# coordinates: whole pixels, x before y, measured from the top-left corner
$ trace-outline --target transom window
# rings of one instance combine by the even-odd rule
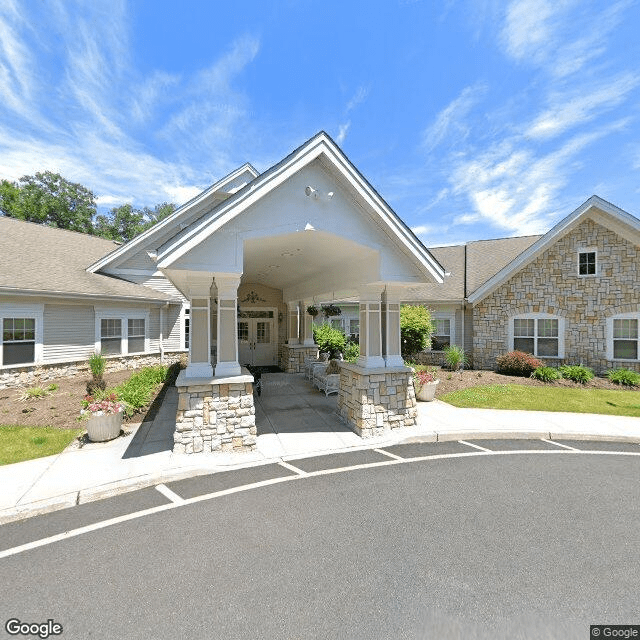
[[[431,338],[431,349],[434,351],[442,351],[451,344],[451,320],[448,318],[434,318],[433,321],[435,331]]]
[[[639,351],[639,342],[638,319],[632,318],[620,318],[613,320],[613,357],[617,359],[624,359],[637,360]]]
[[[35,361],[35,318],[4,318],[2,325],[2,341],[3,345],[2,356],[2,365],[11,365],[31,363]]]
[[[513,349],[516,350],[542,357],[558,357],[560,352],[559,343],[559,322],[557,318],[514,318],[513,323]]]
[[[596,251],[583,251],[579,253],[579,257],[578,272],[580,276],[592,275],[596,274]]]

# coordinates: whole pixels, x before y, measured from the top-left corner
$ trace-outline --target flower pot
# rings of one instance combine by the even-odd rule
[[[439,383],[439,380],[432,381],[434,382],[425,383],[420,386],[416,385],[416,396],[418,400],[423,401],[430,401],[434,400],[435,396],[436,388]]]
[[[89,439],[94,442],[101,442],[110,440],[115,438],[119,435],[121,428],[123,416],[122,412],[112,414],[92,415],[87,422],[87,434]]]

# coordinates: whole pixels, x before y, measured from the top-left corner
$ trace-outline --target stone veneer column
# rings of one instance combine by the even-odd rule
[[[312,305],[312,300],[304,301],[299,302],[301,309],[301,329],[300,333],[301,341],[304,346],[310,347],[314,347],[313,326],[313,316],[307,313],[307,308]]]
[[[382,356],[382,329],[381,306],[381,294],[384,286],[368,285],[359,290],[360,332],[360,354],[357,364],[363,368],[376,368],[385,366],[385,362]]]
[[[382,295],[383,337],[383,357],[387,367],[404,367],[404,361],[401,355],[400,307],[400,299],[401,289],[394,287],[388,285]]]
[[[208,274],[200,277],[192,277],[189,281],[190,313],[190,325],[189,358],[185,374],[189,378],[213,378],[213,369],[211,363],[210,307],[210,289],[214,278]]]
[[[240,282],[240,274],[216,274],[215,281],[218,292],[217,337],[217,362],[215,370],[215,376],[237,376],[241,374],[241,369],[238,358],[237,309],[237,293]]]
[[[292,345],[296,345],[300,343],[300,322],[298,302],[287,302],[288,308],[288,315],[289,319],[287,344]]]

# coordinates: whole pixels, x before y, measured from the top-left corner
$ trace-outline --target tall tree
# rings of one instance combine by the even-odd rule
[[[131,203],[112,208],[108,215],[99,215],[96,220],[95,229],[95,234],[108,239],[126,242],[155,224],[175,211],[176,207],[173,203],[164,203],[156,205],[153,209],[146,207],[142,209],[134,209]]]
[[[78,183],[72,183],[56,173],[46,171],[37,173],[33,176],[24,176],[16,183],[2,182],[0,200],[0,207],[7,216],[56,227],[87,233],[93,233],[93,219],[96,213],[95,197],[92,191]]]

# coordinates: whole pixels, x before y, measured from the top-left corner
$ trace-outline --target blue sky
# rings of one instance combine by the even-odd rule
[[[0,178],[13,179],[48,168],[95,191],[101,209],[129,202],[143,207],[170,200],[179,204],[246,161],[263,171],[321,129],[328,132],[384,198],[428,246],[544,232],[594,193],[640,216],[640,13],[637,1],[587,2],[583,0],[443,1],[395,0],[367,2],[293,0],[280,2],[142,1],[2,0],[0,7]]]

